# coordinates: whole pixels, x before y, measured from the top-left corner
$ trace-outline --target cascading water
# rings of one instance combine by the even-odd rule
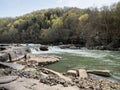
[[[37,54],[55,54],[62,57],[60,61],[54,64],[48,65],[47,67],[51,69],[56,70],[60,72],[63,72],[68,70],[69,69],[78,68],[83,67],[87,69],[107,69],[111,71],[114,78],[118,80],[120,80],[120,52],[118,51],[99,50],[95,50],[79,49],[62,49],[57,46],[50,46],[48,51],[41,51],[35,48],[31,48],[32,53]]]

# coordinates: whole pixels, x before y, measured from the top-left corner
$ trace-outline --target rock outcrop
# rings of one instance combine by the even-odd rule
[[[88,75],[86,70],[84,69],[79,69],[77,70],[79,77],[79,79],[84,78],[88,78]]]
[[[108,77],[112,76],[111,75],[109,70],[87,70],[87,73],[90,73],[103,76]]]
[[[9,61],[9,55],[6,53],[2,52],[1,54],[0,52],[0,61],[5,62]]]
[[[48,51],[48,46],[40,46],[40,50],[43,51]]]
[[[29,61],[37,62],[39,65],[45,65],[57,62],[60,60],[60,57],[53,55],[46,55],[36,54],[38,55],[34,54],[29,54]]]
[[[78,76],[78,74],[76,70],[68,70],[66,73],[66,75],[70,76],[74,76],[74,77]]]
[[[4,67],[4,66],[7,67],[19,70],[21,70],[25,68],[25,66],[19,64],[9,63],[4,62],[0,62],[0,65]]]
[[[11,47],[11,48],[1,51],[0,52],[0,61],[1,61],[5,62],[3,61],[7,62],[5,61],[13,62],[24,58],[25,59],[26,59],[27,49],[28,48],[20,47]]]
[[[2,84],[9,83],[18,79],[18,76],[2,76],[4,77],[0,77],[0,84]],[[0,88],[0,90],[1,90],[1,89]]]

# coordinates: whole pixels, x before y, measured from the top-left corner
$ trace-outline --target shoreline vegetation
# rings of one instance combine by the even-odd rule
[[[13,18],[0,18],[0,43],[37,43],[46,44],[50,45],[50,44],[54,45],[67,44],[73,44],[79,47],[85,47],[89,49],[93,49],[110,50],[120,50],[120,26],[119,24],[120,20],[119,15],[120,17],[120,2],[117,3],[110,6],[105,6],[100,9],[95,8],[79,9],[81,8],[68,7],[60,8],[48,9],[38,10],[31,13],[29,13],[25,15]]]
[[[56,71],[54,71],[50,69],[44,68],[45,65],[57,62],[60,60],[60,57],[53,55],[41,54],[37,54],[35,55],[30,53],[30,52],[28,49],[28,47],[12,45],[7,45],[9,46],[0,45],[6,49],[1,50],[0,53],[0,89],[5,90],[32,90],[30,89],[36,90],[40,90],[38,89],[45,90],[49,90],[47,89],[54,90],[96,90],[120,90],[120,83],[117,81],[109,79],[106,78],[111,76],[111,75],[109,70],[86,70],[83,68],[81,68],[73,70],[68,70],[68,71],[64,73],[60,73]]]

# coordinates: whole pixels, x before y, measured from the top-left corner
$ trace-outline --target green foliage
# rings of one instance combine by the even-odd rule
[[[59,42],[68,43],[72,43],[79,44],[83,46],[92,46],[107,45],[111,45],[111,46],[117,43],[118,47],[120,46],[120,17],[119,19],[120,13],[120,2],[119,2],[116,4],[112,5],[109,7],[104,6],[101,10],[99,10],[96,8],[81,9],[77,8],[63,8],[65,9],[59,8],[43,10],[40,10],[21,16],[14,18],[0,18],[0,42],[7,42],[7,43],[11,42],[18,43],[16,42],[23,43],[36,43],[51,44],[51,43],[55,44],[59,44]]]
[[[79,21],[82,22],[84,22],[88,20],[89,16],[88,14],[83,14],[85,15],[81,15],[79,18]]]

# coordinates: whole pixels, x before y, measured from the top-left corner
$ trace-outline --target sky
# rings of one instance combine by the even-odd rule
[[[0,0],[0,17],[11,17],[20,16],[31,12],[34,11],[42,9],[45,9],[58,7],[62,7],[66,6],[71,7],[86,8],[91,7],[97,7],[99,8],[106,5],[109,6],[114,3],[116,3],[120,1],[120,0]]]

